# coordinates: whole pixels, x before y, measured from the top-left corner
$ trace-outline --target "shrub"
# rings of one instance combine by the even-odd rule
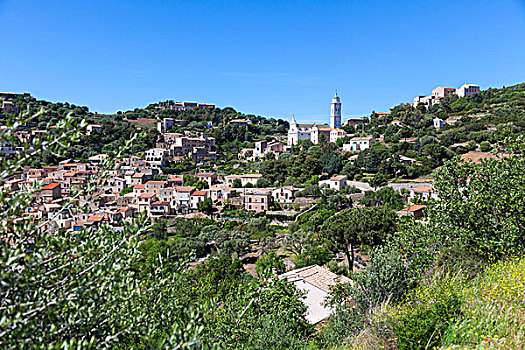
[[[272,275],[274,268],[276,273],[280,274],[285,271],[285,266],[283,260],[275,252],[271,252],[259,258],[256,263],[256,271],[260,277],[264,276],[268,276]]]
[[[297,256],[294,261],[297,269],[299,268],[317,264],[318,265],[323,265],[329,261],[333,257],[332,253],[323,247],[317,246],[311,246],[303,253]]]
[[[434,303],[427,307],[416,308],[413,312],[400,319],[394,330],[398,338],[397,346],[400,350],[409,349],[409,350],[426,349],[434,348],[434,346],[440,346],[442,337],[446,330],[453,321],[459,310],[461,303],[457,296],[449,296],[449,297]]]
[[[480,144],[480,149],[482,152],[486,152],[490,151],[491,147],[491,143],[487,141],[482,141]]]

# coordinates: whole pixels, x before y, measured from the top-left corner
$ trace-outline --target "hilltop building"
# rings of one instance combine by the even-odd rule
[[[6,99],[14,99],[18,97],[26,98],[30,98],[33,97],[29,94],[31,93],[19,93],[19,94],[11,92],[0,92],[0,98],[5,100]]]
[[[415,107],[420,104],[427,105],[425,106],[430,107],[436,104],[439,104],[441,99],[452,95],[456,95],[461,98],[461,97],[470,96],[480,93],[481,91],[478,85],[465,83],[465,84],[458,88],[439,86],[432,90],[432,95],[419,95],[414,98],[412,105]]]
[[[215,108],[215,104],[204,103],[200,103],[191,101],[187,101],[179,102],[171,100],[166,100],[168,101],[163,101],[158,103],[158,108],[162,109],[181,110],[186,110],[195,108],[202,109],[213,109]]]
[[[323,135],[331,142],[335,142],[340,138],[346,136],[346,133],[341,128],[341,104],[340,97],[336,93],[332,99],[331,104],[330,125],[326,124],[298,124],[293,115],[288,134],[288,139],[287,144],[290,146],[298,143],[299,140],[310,140],[315,144],[319,143],[321,135]]]
[[[460,87],[461,88],[456,89],[456,94],[460,97],[471,96],[477,94],[481,92],[479,87],[478,85],[470,84],[465,83],[465,84]]]

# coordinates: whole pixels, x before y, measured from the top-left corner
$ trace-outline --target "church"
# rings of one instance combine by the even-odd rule
[[[346,136],[346,133],[341,128],[341,107],[342,103],[336,91],[334,98],[333,96],[331,104],[330,124],[298,124],[293,116],[289,127],[287,144],[290,146],[297,144],[299,140],[311,140],[313,144],[318,144],[319,142],[320,135],[324,135],[329,142],[335,142],[340,138]]]

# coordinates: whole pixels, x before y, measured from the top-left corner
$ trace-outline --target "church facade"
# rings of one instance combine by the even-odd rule
[[[342,119],[341,108],[342,104],[340,98],[336,93],[331,102],[330,124],[298,124],[293,115],[288,132],[288,138],[287,143],[289,146],[296,145],[299,140],[311,140],[313,144],[318,144],[322,134],[330,142],[335,142],[340,138],[346,136],[346,133],[341,128],[341,117]]]

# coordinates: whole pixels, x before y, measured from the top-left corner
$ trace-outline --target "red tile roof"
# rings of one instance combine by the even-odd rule
[[[54,189],[59,186],[60,186],[60,183],[52,183],[42,187],[42,190],[50,190]]]
[[[432,191],[432,187],[424,186],[422,187],[418,187],[410,189],[415,192],[430,192]]]
[[[196,188],[193,186],[176,186],[175,189],[178,192],[190,192]]]
[[[166,201],[157,201],[150,204],[155,205],[167,205],[170,203]]]
[[[413,212],[426,208],[426,206],[424,205],[412,205],[405,208],[401,209],[402,211]]]
[[[340,276],[333,273],[328,269],[321,267],[317,265],[312,265],[307,267],[302,268],[291,271],[278,276],[279,279],[286,279],[291,282],[302,280],[315,286],[325,291],[330,292],[336,285],[346,283],[353,283],[350,279],[345,276]]]
[[[155,185],[164,185],[168,182],[166,181],[155,181],[151,180],[153,181],[147,181],[146,184]]]

